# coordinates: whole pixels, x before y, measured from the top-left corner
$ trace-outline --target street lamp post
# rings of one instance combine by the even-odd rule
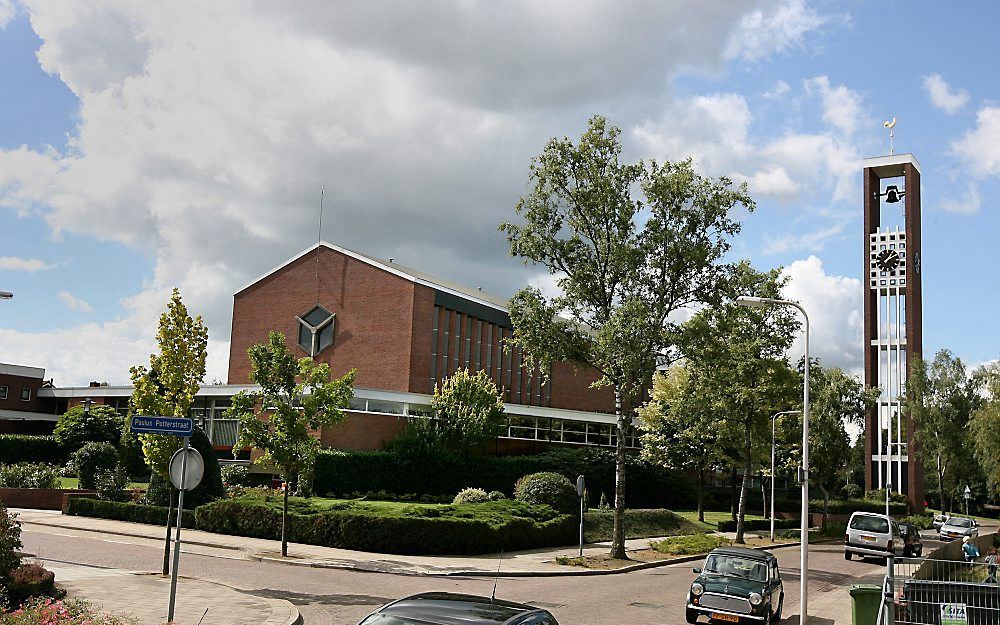
[[[798,309],[805,319],[804,348],[803,427],[802,456],[802,465],[800,469],[801,491],[801,518],[800,529],[801,535],[800,558],[800,616],[799,625],[806,625],[808,617],[808,565],[809,493],[809,374],[810,370],[809,349],[809,318],[804,308],[798,303],[787,300],[746,296],[740,296],[736,301],[737,305],[751,307],[762,307],[774,305],[790,306]]]
[[[776,540],[775,524],[775,481],[776,461],[775,444],[776,440],[775,435],[775,429],[776,419],[780,416],[798,413],[802,411],[784,411],[776,413],[771,416],[772,430],[771,463],[771,494],[770,517],[770,539],[772,543]]]
[[[966,507],[966,515],[969,516],[969,504],[971,496],[971,488],[967,485],[964,491],[964,496]]]

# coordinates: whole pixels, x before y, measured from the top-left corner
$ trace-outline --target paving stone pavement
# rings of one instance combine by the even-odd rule
[[[167,616],[170,580],[157,575],[137,574],[123,570],[44,561],[44,565],[56,574],[57,583],[68,591],[68,597],[86,599],[110,612],[134,616],[143,625],[163,625]],[[178,587],[174,622],[178,625],[292,625],[301,621],[298,609],[285,599],[254,596],[211,582],[182,577],[178,582]]]

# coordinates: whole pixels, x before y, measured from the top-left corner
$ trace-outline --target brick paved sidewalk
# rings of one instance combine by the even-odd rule
[[[498,555],[472,556],[408,556],[372,553],[293,543],[289,543],[289,558],[279,557],[280,545],[277,541],[217,534],[185,528],[182,532],[184,551],[209,555],[228,553],[233,557],[279,562],[292,565],[416,575],[494,575],[498,565]],[[135,537],[163,541],[164,528],[159,526],[84,517],[62,515],[53,511],[14,509],[25,526],[36,525],[88,532]],[[575,557],[579,554],[578,546],[508,553],[503,556],[502,571],[507,576],[528,576],[606,574],[615,572],[557,565],[554,560],[559,556]],[[610,543],[585,545],[584,555],[606,554],[610,548]],[[647,549],[652,538],[627,540],[627,550]],[[639,564],[635,568],[665,565],[682,559]]]
[[[68,591],[68,598],[82,598],[102,607],[106,611],[134,616],[144,625],[162,625],[166,622],[170,580],[157,575],[136,574],[121,570],[41,561],[47,568],[55,572],[57,583]],[[174,623],[181,625],[292,625],[302,622],[298,611],[289,601],[252,596],[214,583],[181,577],[178,581],[178,588]]]

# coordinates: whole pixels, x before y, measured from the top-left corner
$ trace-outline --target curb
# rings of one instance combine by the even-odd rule
[[[245,552],[247,560],[308,568],[342,570],[372,573],[382,573],[422,577],[496,577],[496,570],[452,570],[438,571],[400,570],[385,570],[372,566],[367,566],[357,563],[340,563],[317,560],[292,560],[268,556],[257,555],[239,546],[225,545],[203,541],[182,540],[183,544]],[[702,560],[706,554],[690,555],[672,559],[639,563],[615,569],[591,569],[575,567],[558,570],[501,571],[500,577],[572,577],[623,574],[643,570]],[[25,521],[25,526],[30,524],[103,534],[158,540],[145,534],[115,530],[103,530],[49,522]],[[800,546],[802,542],[792,542],[770,546],[765,549],[770,550]],[[810,540],[810,544],[839,543],[839,539]],[[296,625],[296,622],[290,622],[282,625]]]

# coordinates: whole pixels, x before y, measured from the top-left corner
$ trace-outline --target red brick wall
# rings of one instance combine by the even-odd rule
[[[595,389],[590,388],[590,384],[600,378],[599,374],[595,370],[579,368],[569,363],[554,363],[552,367],[550,407],[595,412],[614,413],[614,393],[610,387]]]
[[[0,374],[0,386],[7,386],[7,399],[0,399],[0,409],[33,412],[40,411],[38,397],[38,392],[43,379],[30,377],[6,374]],[[21,391],[24,387],[30,390],[30,401],[21,401]]]
[[[339,423],[329,428],[323,428],[320,439],[324,448],[359,450],[377,450],[382,449],[402,432],[406,425],[406,418],[402,416],[361,413],[347,411],[347,418]]]
[[[317,302],[337,315],[333,345],[317,355],[316,360],[330,364],[333,375],[339,376],[354,368],[359,369],[355,386],[406,392],[410,390],[411,336],[415,324],[413,306],[415,286],[412,282],[330,249],[319,248],[319,271],[320,289],[317,297],[316,252],[310,253],[237,294],[234,299],[233,321],[229,373],[229,383],[249,383],[250,364],[246,351],[251,345],[265,341],[270,330],[283,332],[291,350],[301,356],[309,355],[297,345],[298,324],[294,316],[306,314]]]
[[[433,385],[431,381],[431,363],[433,351],[433,317],[435,313],[435,297],[433,289],[420,285],[414,285],[411,336],[412,336],[409,373],[409,392],[433,394]]]
[[[22,489],[0,488],[0,499],[7,508],[24,508],[58,510],[62,509],[63,498],[64,494],[72,494],[95,495],[97,491],[87,490],[65,489]]]

